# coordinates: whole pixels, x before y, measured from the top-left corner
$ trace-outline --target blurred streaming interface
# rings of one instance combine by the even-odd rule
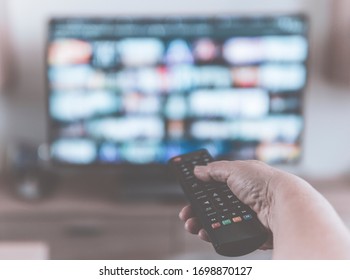
[[[172,156],[200,148],[207,148],[217,158],[244,159],[258,159],[270,162],[292,162],[300,157],[301,134],[303,129],[302,106],[302,96],[307,76],[306,62],[308,55],[307,24],[302,16],[270,17],[199,17],[92,19],[87,18],[55,19],[50,22],[47,56],[48,101],[50,120],[50,143],[52,159],[58,162],[76,164],[117,163],[142,164],[163,163]]]

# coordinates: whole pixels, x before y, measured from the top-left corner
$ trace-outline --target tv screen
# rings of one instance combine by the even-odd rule
[[[307,78],[308,41],[307,36],[307,20],[301,15],[263,17],[207,16],[195,17],[55,18],[50,21],[47,48],[47,78],[50,154],[54,162],[78,165],[102,164],[128,164],[137,165],[165,163],[172,156],[206,147],[216,158],[237,159],[257,159],[272,163],[285,163],[294,162],[301,156],[301,139],[303,127],[302,98]]]

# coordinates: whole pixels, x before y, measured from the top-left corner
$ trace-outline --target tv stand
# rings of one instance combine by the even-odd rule
[[[178,212],[185,203],[164,203],[163,201],[149,200],[143,197],[136,201],[127,200],[116,196],[121,184],[119,181],[113,186],[97,179],[72,176],[69,180],[65,180],[58,185],[52,195],[36,202],[21,201],[7,183],[0,183],[0,242],[21,244],[23,242],[40,242],[47,245],[50,259],[161,259],[172,258],[191,246],[186,245],[187,239],[192,237],[183,230],[183,224],[178,218]],[[196,237],[193,244],[202,244]]]
[[[122,178],[120,184],[117,197],[122,200],[131,201],[129,200],[144,201],[156,201],[175,202],[179,202],[184,201],[184,196],[178,183],[174,181],[162,178],[155,180],[155,178],[148,178],[147,180],[143,180],[138,178],[130,179],[132,178]]]

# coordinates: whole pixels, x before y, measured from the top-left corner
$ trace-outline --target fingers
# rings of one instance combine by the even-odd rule
[[[199,237],[201,239],[207,242],[211,242],[207,233],[202,227],[198,219],[196,218],[189,218],[185,223],[185,229],[189,232],[193,234],[197,234]]]
[[[187,231],[193,234],[198,234],[199,238],[205,241],[210,242],[207,232],[203,229],[199,221],[194,215],[193,211],[190,205],[187,205],[180,211],[179,216],[180,219],[185,222],[184,226],[186,230]]]
[[[185,222],[185,229],[189,232],[193,234],[198,234],[199,238],[207,242],[211,242],[207,233],[202,227],[198,219],[194,217],[189,219]]]
[[[193,234],[198,234],[201,229],[202,228],[198,219],[194,217],[192,218],[191,218],[186,221],[184,226],[187,231]]]
[[[194,217],[194,214],[190,205],[185,206],[181,211],[180,210],[179,217],[180,219],[185,222],[186,221],[190,218]]]
[[[201,229],[198,233],[199,238],[207,242],[210,242],[209,236],[208,236],[207,232],[203,229]]]
[[[179,216],[180,219],[185,222],[185,225],[184,226],[187,231],[193,234],[198,234],[199,230],[200,232],[201,226],[199,221],[195,216],[194,218],[194,214],[190,205],[187,205],[180,211]]]

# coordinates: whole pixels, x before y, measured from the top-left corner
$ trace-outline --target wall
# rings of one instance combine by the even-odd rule
[[[280,13],[304,11],[310,16],[312,27],[311,37],[312,47],[311,70],[310,80],[305,99],[306,126],[304,147],[305,153],[303,158],[299,165],[288,169],[301,174],[328,177],[350,171],[350,150],[347,146],[350,141],[350,134],[346,132],[350,121],[350,93],[330,85],[321,77],[324,68],[325,44],[328,38],[329,11],[331,0],[210,0],[179,0],[175,1],[153,0],[130,0],[126,1],[116,0],[91,0],[87,2],[83,0],[62,1],[56,0],[10,0],[9,5],[9,26],[12,36],[16,63],[18,72],[15,88],[6,102],[11,129],[9,133],[16,139],[24,139],[39,143],[45,141],[45,126],[44,62],[43,57],[45,40],[46,22],[52,15],[103,15],[114,16],[122,14],[183,14],[206,13],[213,14],[226,13],[241,14],[262,12],[267,13]]]

